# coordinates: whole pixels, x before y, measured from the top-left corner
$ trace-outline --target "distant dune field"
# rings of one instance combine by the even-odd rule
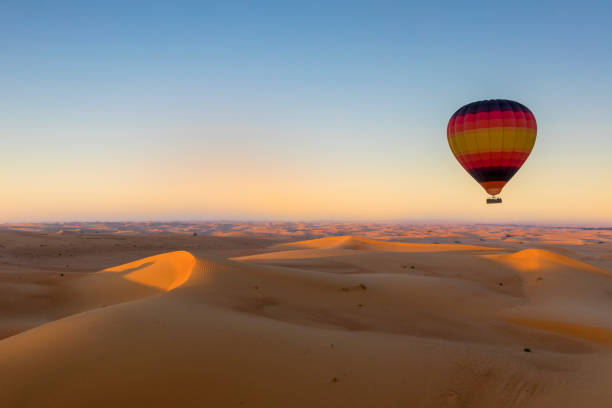
[[[0,397],[1,407],[211,407],[240,406],[263,407],[609,407],[612,396],[609,380],[612,361],[612,230],[503,226],[422,226],[262,223],[179,224],[150,232],[138,227],[126,232],[114,224],[68,226],[33,224],[3,227],[0,233]],[[350,229],[362,234],[335,235]]]

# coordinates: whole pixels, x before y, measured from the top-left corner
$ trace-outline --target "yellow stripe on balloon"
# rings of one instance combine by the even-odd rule
[[[480,153],[484,153],[494,151],[516,151],[527,152],[531,150],[535,142],[536,132],[534,129],[514,127],[496,127],[498,128],[478,129],[460,132],[449,138],[449,143],[453,152],[457,155]]]

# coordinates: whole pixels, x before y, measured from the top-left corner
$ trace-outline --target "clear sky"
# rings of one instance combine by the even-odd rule
[[[612,223],[612,2],[525,1],[489,2],[232,2],[125,2],[3,1],[0,7],[0,222],[69,220],[222,219],[448,220],[494,222]],[[530,158],[503,191],[504,205],[485,206],[485,191],[458,165],[446,142],[446,123],[454,111],[465,103],[488,98],[509,98],[527,105],[538,119],[538,139]]]

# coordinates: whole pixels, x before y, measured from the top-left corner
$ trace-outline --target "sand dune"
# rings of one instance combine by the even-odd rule
[[[473,245],[451,244],[442,244],[436,245],[428,244],[397,242],[390,242],[351,236],[344,236],[340,237],[331,237],[281,244],[277,247],[292,247],[322,249],[332,249],[369,250],[395,252],[433,252],[452,251],[475,250],[490,250],[494,248]]]
[[[500,261],[508,263],[517,269],[523,271],[540,271],[557,267],[570,268],[578,270],[604,274],[610,276],[611,273],[603,269],[558,253],[541,249],[525,249],[509,255],[504,255],[498,258]],[[558,251],[561,249],[555,249]]]
[[[179,251],[145,258],[95,273],[68,277],[63,273],[51,282],[24,283],[22,278],[12,285],[0,285],[5,293],[4,303],[11,303],[11,308],[3,309],[4,313],[10,313],[12,319],[0,319],[4,332],[11,334],[69,315],[88,310],[151,296],[174,288],[186,281],[196,259],[189,252]]]
[[[64,316],[0,341],[0,398],[7,407],[152,406],[362,407],[383,406],[460,407],[605,407],[612,397],[606,378],[612,366],[611,320],[606,316],[611,304],[612,284],[607,270],[556,252],[539,249],[516,251],[471,245],[394,243],[351,237],[334,237],[266,247],[235,259],[177,251],[139,259],[95,273],[73,276],[53,285],[54,304]]]
[[[610,304],[610,293],[612,293],[612,274],[604,269],[579,261],[567,256],[541,249],[528,249],[511,254],[496,256],[497,261],[510,265],[519,272],[522,280],[527,302],[506,312],[507,319],[511,322],[533,328],[567,335],[605,344],[612,345],[612,319],[607,311]]]
[[[195,259],[193,255],[185,251],[178,251],[176,252],[154,256],[146,258],[103,270],[101,274],[105,272],[114,272],[120,274],[123,278],[143,285],[157,288],[166,291],[171,290],[183,284],[189,277],[195,263]]]

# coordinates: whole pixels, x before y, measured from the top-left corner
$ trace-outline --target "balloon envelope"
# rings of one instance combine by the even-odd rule
[[[448,123],[447,130],[447,137],[451,150],[459,162],[470,175],[491,195],[499,194],[505,185],[521,167],[529,155],[535,143],[537,128],[535,117],[527,107],[515,101],[499,99],[474,102],[463,106],[453,114]]]

